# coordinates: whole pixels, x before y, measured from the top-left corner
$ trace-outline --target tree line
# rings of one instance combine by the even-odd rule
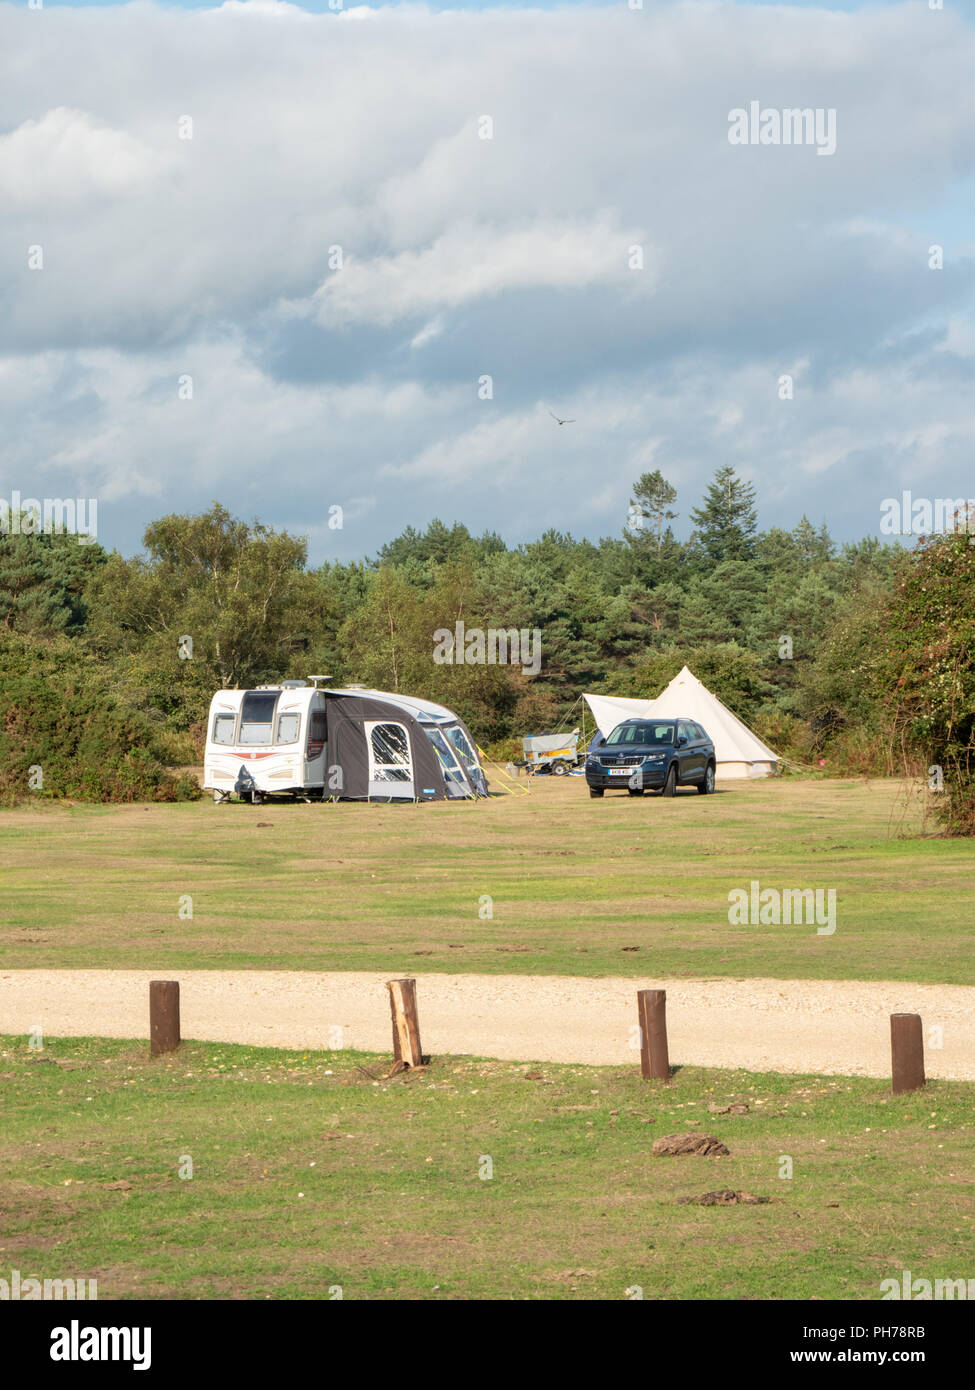
[[[193,780],[172,770],[201,760],[207,706],[214,689],[323,674],[335,685],[358,683],[437,699],[460,712],[490,754],[512,756],[523,734],[582,720],[582,691],[654,696],[685,664],[796,769],[885,774],[937,764],[955,789],[967,785],[975,712],[971,602],[975,552],[963,534],[925,538],[911,550],[871,538],[840,545],[803,515],[792,529],[759,529],[756,491],[730,467],[718,469],[699,504],[690,508],[691,534],[681,542],[672,529],[682,499],[658,470],[637,479],[622,533],[592,542],[553,530],[513,547],[497,534],[435,519],[422,531],[409,527],[367,559],[310,568],[304,539],[235,517],[218,502],[200,516],[165,515],[147,526],[143,553],[130,559],[66,535],[0,535],[0,796],[11,801],[26,783],[27,766],[47,766],[45,789],[54,794],[124,799],[193,795]],[[435,631],[465,627],[539,630],[543,663],[536,677],[515,666],[435,663]],[[964,823],[964,791],[951,822]]]

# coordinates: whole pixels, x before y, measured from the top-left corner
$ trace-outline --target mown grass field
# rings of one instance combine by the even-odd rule
[[[975,934],[970,930],[974,845],[921,835],[921,802],[896,781],[796,780],[728,784],[715,796],[589,798],[582,778],[537,779],[531,796],[504,796],[481,804],[264,806],[199,804],[115,807],[42,803],[0,814],[0,967],[40,967],[361,969],[607,975],[652,972],[656,975],[876,979],[967,984],[975,981]],[[764,887],[837,889],[837,928],[831,937],[796,926],[731,926],[727,894],[754,879]]]
[[[917,1096],[893,1098],[887,1082],[681,1069],[669,1084],[641,1082],[635,1068],[589,1068],[444,1058],[421,1070],[385,1079],[389,1059],[345,1052],[305,1054],[203,1043],[185,1044],[173,1057],[149,1061],[147,1044],[93,1039],[55,1040],[33,1053],[24,1038],[0,1038],[0,1274],[42,1278],[95,1277],[100,1298],[327,1298],[338,1285],[345,1299],[625,1299],[641,1288],[644,1299],[878,1299],[886,1277],[970,1277],[975,1193],[970,1181],[975,1086],[933,1081]],[[730,1157],[651,1158],[655,1137],[694,1130],[713,1132],[729,1147]],[[776,1199],[766,1205],[684,1206],[677,1199],[726,1187]],[[747,1103],[746,1115],[711,1114],[707,1105]]]

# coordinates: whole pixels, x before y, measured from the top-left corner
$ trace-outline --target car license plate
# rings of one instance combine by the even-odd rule
[[[636,769],[634,768],[626,767],[624,768],[610,768],[608,771],[610,776],[621,776],[626,777],[631,775]]]

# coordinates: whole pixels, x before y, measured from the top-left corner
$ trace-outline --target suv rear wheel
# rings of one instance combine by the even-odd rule
[[[671,764],[661,794],[666,797],[672,797],[676,795],[677,775],[677,769],[676,764]]]
[[[713,764],[708,763],[703,781],[698,785],[697,790],[699,794],[708,794],[713,793],[715,782],[715,769]]]

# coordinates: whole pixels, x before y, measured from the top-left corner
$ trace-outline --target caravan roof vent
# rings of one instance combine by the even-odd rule
[[[305,688],[306,684],[305,680],[286,680],[281,683],[283,689],[288,689]]]

